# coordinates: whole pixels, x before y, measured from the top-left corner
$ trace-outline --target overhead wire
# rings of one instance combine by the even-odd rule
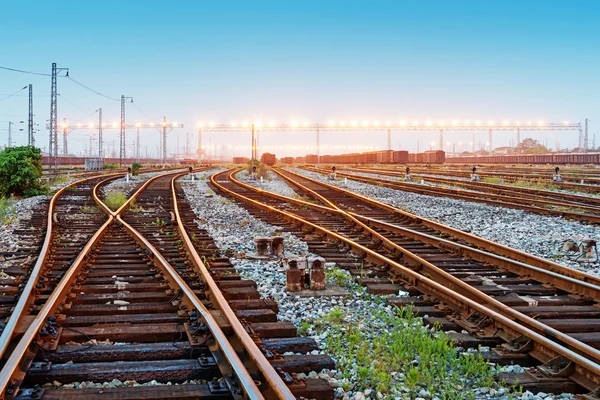
[[[12,68],[8,67],[0,66],[0,69],[16,72],[28,74],[44,76],[51,76],[51,74],[46,73],[42,73],[29,71]]]
[[[12,94],[5,96],[7,97],[0,98],[0,101],[2,101],[14,96],[20,92],[28,88],[28,86],[26,86],[18,90]]]
[[[70,76],[65,76],[74,83],[84,88],[89,91],[94,93],[98,95],[114,101],[120,101],[120,99],[115,98],[108,96],[89,87],[75,80]]]

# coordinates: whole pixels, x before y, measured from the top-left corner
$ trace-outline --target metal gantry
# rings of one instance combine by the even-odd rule
[[[121,112],[120,135],[120,144],[119,161],[119,165],[122,166],[122,162],[125,157],[126,147],[126,138],[125,136],[126,132],[125,109],[125,100],[130,100],[133,104],[133,97],[128,97],[121,94]]]
[[[28,145],[31,146],[35,146],[34,130],[33,109],[33,93],[32,84],[28,84],[29,93],[28,126]]]
[[[331,132],[372,132],[383,131],[387,132],[387,149],[391,151],[391,131],[407,132],[412,131],[439,131],[439,148],[443,150],[444,133],[459,131],[473,131],[472,151],[475,149],[475,131],[488,131],[488,146],[492,147],[494,131],[512,131],[517,133],[517,144],[520,143],[520,131],[543,131],[574,130],[580,132],[580,141],[579,145],[580,151],[587,151],[587,137],[583,140],[581,123],[545,123],[541,122],[535,123],[530,122],[524,123],[504,123],[500,124],[468,123],[461,124],[454,122],[450,124],[442,123],[435,124],[431,122],[420,124],[416,122],[411,123],[407,122],[381,124],[377,123],[367,124],[363,123],[337,124],[332,123],[326,124],[276,124],[272,123],[266,124],[257,123],[230,124],[199,123],[198,131],[201,136],[201,131],[210,132],[252,132],[252,158],[255,158],[255,136],[258,131],[265,132],[286,132],[290,131],[301,132],[307,132],[314,131],[316,136],[316,153],[320,156],[320,131]]]
[[[57,63],[52,63],[51,84],[51,93],[49,129],[49,154],[51,157],[55,157],[55,162],[58,155],[58,140],[57,103],[57,77],[59,72],[66,71],[66,77],[68,77],[69,68],[57,68]]]

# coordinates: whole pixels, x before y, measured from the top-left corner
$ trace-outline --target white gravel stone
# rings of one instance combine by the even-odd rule
[[[369,324],[381,327],[382,323],[373,317],[374,310],[379,309],[392,313],[392,308],[383,302],[375,302],[365,289],[356,285],[353,286],[350,295],[338,298],[326,297],[301,297],[285,291],[285,275],[278,260],[255,260],[233,256],[229,260],[241,275],[256,282],[258,290],[263,297],[271,298],[279,302],[278,320],[293,322],[298,328],[308,323],[307,334],[323,346],[331,327],[325,326],[323,332],[318,335],[312,326],[312,322],[318,320],[336,307],[341,308],[346,322],[369,321]],[[217,195],[207,186],[205,178],[193,182],[181,181],[182,187],[186,197],[196,214],[198,226],[207,230],[222,251],[230,250],[236,255],[245,254],[254,252],[254,237],[270,235],[278,229],[253,217],[246,210],[230,200]],[[308,374],[298,374],[299,378],[320,376],[328,379],[331,386],[335,388],[336,399],[366,399],[370,393],[370,398],[407,398],[408,388],[401,385],[405,375],[398,372],[394,376],[399,386],[395,395],[381,396],[372,387],[362,391],[352,391],[359,384],[355,371],[351,371],[351,379],[345,378],[341,371],[312,371]],[[308,246],[294,235],[283,232],[285,256],[309,255]],[[272,174],[268,184],[269,190],[290,195],[288,186]],[[489,391],[480,393],[475,398],[482,399],[507,399],[509,391],[503,388],[492,395]],[[434,395],[424,389],[422,395],[429,399]],[[327,350],[323,348],[313,354],[328,354]],[[332,269],[332,263],[326,263],[326,269]],[[237,176],[243,180],[245,176]]]
[[[441,197],[424,195],[367,184],[350,180],[333,181],[325,180],[325,175],[298,169],[292,171],[329,183],[394,206],[419,216],[427,218],[476,235],[486,239],[548,259],[570,268],[600,276],[600,262],[580,263],[574,260],[575,256],[566,255],[562,250],[563,243],[569,239],[580,241],[585,238],[591,238],[600,241],[600,227],[590,225],[559,217],[541,215],[525,211]]]

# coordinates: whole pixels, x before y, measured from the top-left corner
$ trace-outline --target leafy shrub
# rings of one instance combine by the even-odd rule
[[[104,200],[104,202],[110,209],[114,211],[116,210],[124,204],[127,200],[127,196],[123,192],[119,191],[110,191]]]
[[[118,167],[117,164],[113,164],[108,163],[104,164],[103,165],[103,169],[110,170],[116,169]]]
[[[142,164],[137,162],[133,162],[131,166],[131,172],[133,176],[135,176],[139,175],[139,170],[141,169],[142,165]]]
[[[0,153],[0,197],[5,197],[11,195],[22,195],[26,194],[30,195],[34,193],[38,190],[42,190],[40,179],[42,175],[41,153],[39,148],[28,146],[21,146],[19,147],[8,147]]]

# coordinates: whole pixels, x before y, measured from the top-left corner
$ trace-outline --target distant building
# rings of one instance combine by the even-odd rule
[[[499,147],[494,149],[493,150],[493,154],[500,155],[504,155],[509,154],[515,150],[511,147]]]

